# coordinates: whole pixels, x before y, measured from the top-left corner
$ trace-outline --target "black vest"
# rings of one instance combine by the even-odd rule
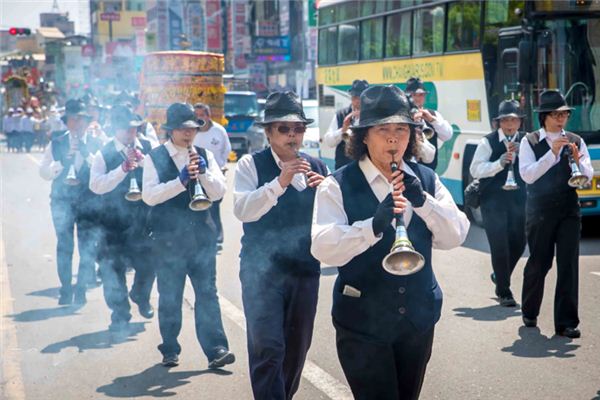
[[[160,237],[167,235],[172,238],[178,238],[187,244],[192,240],[192,234],[198,246],[216,246],[216,228],[208,210],[202,211],[191,211],[189,205],[196,181],[190,180],[187,190],[164,202],[151,208],[150,229],[155,236]],[[165,183],[178,178],[180,172],[171,157],[166,147],[162,145],[152,150],[149,154],[158,174],[160,183]],[[206,151],[202,148],[195,147],[196,151],[207,161]]]
[[[432,129],[434,133],[432,137],[429,139],[423,138],[424,140],[428,140],[435,148],[435,153],[433,161],[430,163],[420,163],[430,168],[435,171],[436,168],[438,163],[438,152],[439,154],[438,145],[438,136],[437,132],[433,126],[433,125],[426,121],[424,121],[427,126],[431,129]],[[431,110],[428,110],[431,114],[435,116],[435,111]]]
[[[335,323],[353,331],[385,340],[390,340],[395,337],[397,324],[409,321],[420,331],[424,332],[430,329],[440,318],[442,301],[442,294],[433,272],[431,263],[432,245],[432,235],[425,222],[414,212],[407,228],[408,235],[415,249],[425,257],[425,266],[417,273],[407,276],[396,276],[385,272],[382,266],[382,260],[390,251],[395,238],[395,229],[390,225],[386,228],[381,239],[373,246],[338,269],[339,274],[334,287],[332,315]],[[348,218],[348,224],[372,218],[379,203],[359,166],[358,162],[354,161],[332,175],[341,186],[344,208]],[[415,163],[405,161],[420,179],[425,191],[435,197],[435,174],[431,169]],[[349,285],[361,291],[361,298],[350,297],[342,294],[345,285]]]
[[[316,189],[307,186],[303,191],[299,192],[290,184],[284,194],[279,197],[277,204],[257,221],[243,224],[243,231],[241,256],[243,264],[263,273],[282,273],[296,275],[318,275],[320,271],[320,264],[310,253],[313,207]],[[278,177],[281,171],[272,154],[270,147],[252,155],[258,176],[258,188]],[[323,162],[304,153],[299,154],[310,163],[312,170],[323,176],[327,176],[327,168]]]
[[[340,143],[336,146],[335,153],[335,169],[338,169],[351,162],[352,160],[346,154],[346,143],[343,138]],[[350,107],[340,110],[336,112],[336,116],[338,128],[342,127],[344,119],[348,115],[352,112],[351,105]]]
[[[143,201],[131,202],[124,199],[125,195],[129,190],[131,177],[134,176],[141,191],[142,188],[143,168],[138,168],[133,171],[128,173],[126,177],[119,183],[115,189],[108,193],[101,195],[102,207],[102,220],[105,227],[110,230],[121,231],[134,226],[141,228],[146,223],[146,218],[149,208]],[[115,139],[108,142],[101,150],[101,153],[106,165],[106,169],[107,173],[117,168],[121,168],[121,165],[125,159],[123,154],[117,151],[115,144]],[[146,140],[139,139],[142,146],[141,151],[146,156],[152,149],[150,142]]]
[[[520,188],[512,191],[503,190],[502,187],[505,183],[508,174],[509,166],[507,166],[501,171],[492,177],[480,179],[480,188],[482,188],[481,196],[483,201],[489,200],[501,202],[507,200],[516,198],[522,201],[524,206],[526,195],[525,189],[526,185],[522,179],[519,172],[519,158],[517,157],[514,162],[514,172],[515,180]],[[504,143],[499,141],[499,134],[497,130],[485,136],[491,147],[492,153],[489,159],[490,162],[495,162],[507,151]],[[518,132],[514,143],[518,145],[526,133]]]
[[[76,175],[80,182],[80,184],[72,186],[68,185],[64,182],[73,161],[67,157],[70,148],[69,133],[65,132],[64,134],[52,138],[52,155],[54,161],[58,161],[62,164],[63,169],[57,178],[52,181],[50,196],[52,200],[56,200],[75,201],[79,203],[83,203],[82,196],[86,199],[90,206],[100,198],[89,189],[90,168],[85,160],[88,156],[95,153],[103,146],[100,140],[89,135],[86,135],[85,143],[82,139],[79,145],[79,151],[84,159],[82,166],[78,171],[76,169]]]
[[[578,196],[575,188],[569,186],[568,181],[571,175],[571,170],[568,158],[563,149],[560,161],[552,167],[543,175],[532,184],[527,185],[527,205],[529,210],[541,210],[551,208],[567,208],[571,210],[579,210],[578,200]],[[539,140],[539,130],[528,135],[527,138],[537,160],[544,156],[551,148],[546,140]],[[570,143],[576,143],[580,149],[581,138],[577,135],[570,132],[565,132]]]

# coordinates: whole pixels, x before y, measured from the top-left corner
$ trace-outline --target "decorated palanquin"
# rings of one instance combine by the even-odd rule
[[[167,106],[175,102],[185,102],[193,104],[200,102],[209,104],[212,114],[212,119],[224,125],[226,124],[223,111],[225,88],[223,84],[224,58],[222,54],[193,51],[166,51],[162,52],[149,53],[145,58],[140,82],[141,100],[146,108],[147,120],[159,126],[165,122]]]

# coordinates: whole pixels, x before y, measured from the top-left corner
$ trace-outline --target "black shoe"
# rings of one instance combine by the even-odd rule
[[[138,304],[138,308],[139,314],[143,317],[147,319],[152,319],[155,313],[154,314],[154,309],[152,305],[148,302],[149,303],[142,304]]]
[[[68,305],[72,304],[73,300],[73,296],[72,292],[68,293],[61,293],[60,295],[58,304],[61,305]]]
[[[220,347],[217,351],[214,359],[209,362],[208,368],[212,369],[216,369],[224,367],[226,365],[231,364],[235,362],[235,355],[226,348]]]
[[[83,305],[87,303],[86,294],[86,293],[85,289],[76,289],[75,292],[73,302],[77,305]]]
[[[576,328],[567,327],[569,328],[565,328],[562,330],[556,330],[556,334],[560,336],[562,336],[570,338],[580,338],[581,334],[580,330]]]
[[[177,354],[168,354],[163,356],[162,365],[162,366],[167,367],[174,367],[179,365],[179,361],[178,356]]]
[[[217,249],[217,253],[218,252],[222,251],[223,247],[223,245],[221,244],[217,244],[216,249]]]
[[[537,318],[530,318],[523,316],[522,318],[523,322],[526,327],[537,327]]]
[[[491,272],[490,278],[493,283],[496,284],[496,277],[494,271],[492,274]]]
[[[511,296],[506,296],[504,297],[500,297],[500,299],[499,301],[501,306],[504,307],[515,307],[517,304],[513,297]]]

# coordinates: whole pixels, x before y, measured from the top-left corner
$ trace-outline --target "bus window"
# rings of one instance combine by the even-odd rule
[[[337,59],[338,63],[349,62],[354,62],[358,61],[359,43],[358,24],[354,23],[355,24],[343,24],[339,26],[337,46]]]
[[[361,60],[379,59],[383,58],[383,17],[378,18],[374,18],[361,22]]]
[[[425,55],[433,53],[441,53],[443,49],[444,11],[444,6],[438,6],[436,7],[416,10],[414,13],[413,55]]]
[[[501,55],[502,77],[504,98],[515,98],[518,91],[518,79],[517,75],[518,55],[518,48],[510,48],[504,50]]]
[[[387,17],[386,30],[386,57],[393,57],[410,56],[411,21],[411,12],[405,12],[407,13],[394,14]]]
[[[394,10],[403,8],[408,7],[413,5],[413,0],[389,0],[385,3],[387,3],[387,9],[390,10]]]
[[[328,28],[320,29],[319,32],[319,39],[318,46],[319,50],[318,55],[318,61],[320,65],[332,65],[336,64],[337,46],[337,27],[333,26]]]
[[[480,38],[480,27],[481,3],[470,1],[460,1],[449,5],[448,13],[447,36],[447,43],[446,47],[447,51],[453,51],[470,50],[479,48]]]

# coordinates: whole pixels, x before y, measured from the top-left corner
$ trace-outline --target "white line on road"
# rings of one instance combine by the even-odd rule
[[[303,371],[302,376],[314,386],[333,400],[349,400],[353,398],[349,388],[311,361],[307,359]],[[246,332],[246,323],[244,313],[228,300],[220,295],[220,303],[223,314],[237,325]]]
[[[596,271],[590,273],[594,275],[600,276],[600,272],[594,272]]]
[[[39,166],[41,165],[41,161],[36,158],[30,154],[27,154],[27,157],[32,161]]]

